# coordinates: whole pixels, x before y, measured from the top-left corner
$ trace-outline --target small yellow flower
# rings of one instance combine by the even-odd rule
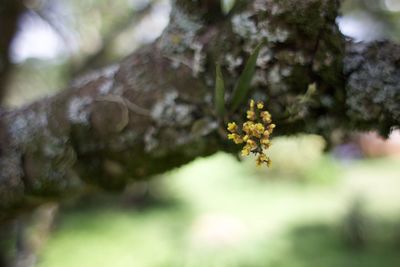
[[[227,130],[232,133],[235,133],[237,130],[237,124],[234,122],[230,122],[232,123],[228,123],[228,125]]]
[[[248,121],[244,123],[242,129],[248,136],[249,134],[250,136],[251,130],[253,127],[254,123],[250,121]]]
[[[265,154],[261,154],[257,157],[256,162],[257,166],[261,166],[263,164],[267,164],[268,167],[270,167],[271,163],[271,161],[269,157],[268,158]]]
[[[247,113],[247,119],[254,121],[256,117],[255,116],[255,112],[251,110],[248,110]]]
[[[267,129],[270,134],[272,134],[273,131],[276,126],[274,125],[276,124],[271,124],[269,125],[268,125]]]
[[[243,140],[240,135],[239,135],[235,133],[231,134],[228,134],[228,139],[234,140],[232,141],[236,144],[240,144],[243,143]]]
[[[255,103],[256,102],[252,99],[251,98],[250,103],[249,105],[251,110],[254,109]]]
[[[267,111],[262,111],[260,114],[260,116],[262,119],[264,123],[271,123],[271,116],[269,112]]]
[[[242,150],[241,152],[242,156],[248,156],[250,154],[251,148],[249,145],[245,145]]]
[[[267,167],[271,167],[272,163],[272,161],[269,157],[266,163],[267,165]]]
[[[269,147],[271,143],[269,139],[264,137],[264,138],[261,139],[260,142],[262,145]]]
[[[254,125],[254,135],[258,137],[256,138],[260,138],[263,134],[265,130],[265,128],[263,124],[262,123],[258,123]]]
[[[246,146],[249,146],[251,151],[252,150],[253,150],[257,148],[257,146],[256,142],[251,139],[248,139],[246,142]]]
[[[271,146],[270,137],[276,124],[272,124],[271,115],[268,111],[263,111],[264,105],[263,101],[256,104],[254,100],[250,100],[249,107],[246,113],[247,121],[245,121],[240,129],[234,121],[228,124],[227,128],[230,133],[227,138],[231,140],[236,144],[240,144],[245,143],[241,151],[242,156],[247,156],[251,153],[257,155],[256,162],[257,166],[264,164],[270,166],[271,162],[270,158],[265,154],[265,150]]]

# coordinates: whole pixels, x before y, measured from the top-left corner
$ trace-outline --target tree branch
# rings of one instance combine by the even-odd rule
[[[334,131],[372,128],[384,131],[399,125],[399,92],[398,59],[389,54],[390,49],[399,50],[397,45],[387,43],[369,45],[346,43],[335,22],[339,4],[330,0],[285,1],[257,0],[251,1],[236,13],[217,20],[202,20],[199,14],[186,13],[180,8],[173,8],[170,24],[160,38],[152,45],[139,50],[120,63],[76,80],[69,89],[53,97],[41,100],[23,108],[2,114],[0,120],[5,127],[0,130],[0,218],[12,217],[13,212],[41,202],[48,197],[59,198],[64,195],[83,190],[85,184],[95,184],[108,189],[120,189],[131,179],[143,179],[187,163],[197,157],[209,155],[219,150],[234,152],[238,149],[229,145],[220,130],[225,125],[216,117],[212,99],[215,63],[219,62],[223,68],[229,103],[229,96],[247,57],[257,44],[264,43],[259,56],[250,97],[266,101],[277,127],[277,134],[291,134],[301,132],[319,133],[328,138]],[[238,111],[227,116],[229,120],[241,121],[247,102]],[[312,90],[314,82],[317,90]]]

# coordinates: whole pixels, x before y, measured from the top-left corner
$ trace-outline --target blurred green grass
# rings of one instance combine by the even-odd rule
[[[275,161],[275,167],[271,169],[257,169],[251,159],[240,163],[230,155],[220,154],[204,159],[200,159],[178,170],[170,172],[161,178],[160,185],[172,201],[170,205],[149,207],[145,209],[128,208],[117,203],[113,203],[90,209],[71,209],[61,214],[60,222],[40,257],[39,267],[143,266],[148,267],[180,266],[259,267],[356,266],[400,266],[400,173],[400,165],[398,161],[386,159],[375,159],[352,161],[341,164],[328,155],[321,154],[323,147],[317,137],[298,137],[304,139],[276,139],[272,156]],[[358,232],[362,232],[362,243],[354,239]],[[354,212],[355,203],[361,200],[363,205]]]

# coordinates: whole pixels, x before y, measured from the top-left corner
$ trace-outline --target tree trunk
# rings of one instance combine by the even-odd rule
[[[24,7],[21,0],[17,0],[13,1],[7,0],[0,0],[0,60],[0,106],[1,104],[1,100],[5,93],[4,89],[6,86],[11,67],[10,52],[11,44],[14,37],[17,31],[19,18],[24,11]]]

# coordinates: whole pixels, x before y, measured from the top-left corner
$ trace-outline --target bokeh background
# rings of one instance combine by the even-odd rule
[[[23,241],[38,267],[97,267],[101,266],[176,267],[214,266],[223,267],[286,267],[339,266],[343,267],[400,266],[400,133],[395,131],[387,141],[383,140],[375,133],[352,133],[326,153],[326,142],[319,136],[307,135],[274,138],[270,154],[273,161],[272,169],[256,168],[253,159],[239,161],[231,155],[220,153],[208,158],[201,159],[146,182],[134,183],[121,194],[108,194],[94,189],[88,195],[72,197],[61,203],[48,203],[26,218],[22,230]],[[6,106],[17,107],[67,87],[69,81],[81,74],[112,63],[156,39],[168,23],[171,6],[168,0],[26,0],[27,11],[20,22],[18,33],[12,44],[12,72],[8,85]],[[359,41],[370,41],[380,39],[400,40],[400,0],[344,0],[342,7],[342,14],[338,22],[343,33]],[[227,11],[234,0],[227,0],[225,6]]]

